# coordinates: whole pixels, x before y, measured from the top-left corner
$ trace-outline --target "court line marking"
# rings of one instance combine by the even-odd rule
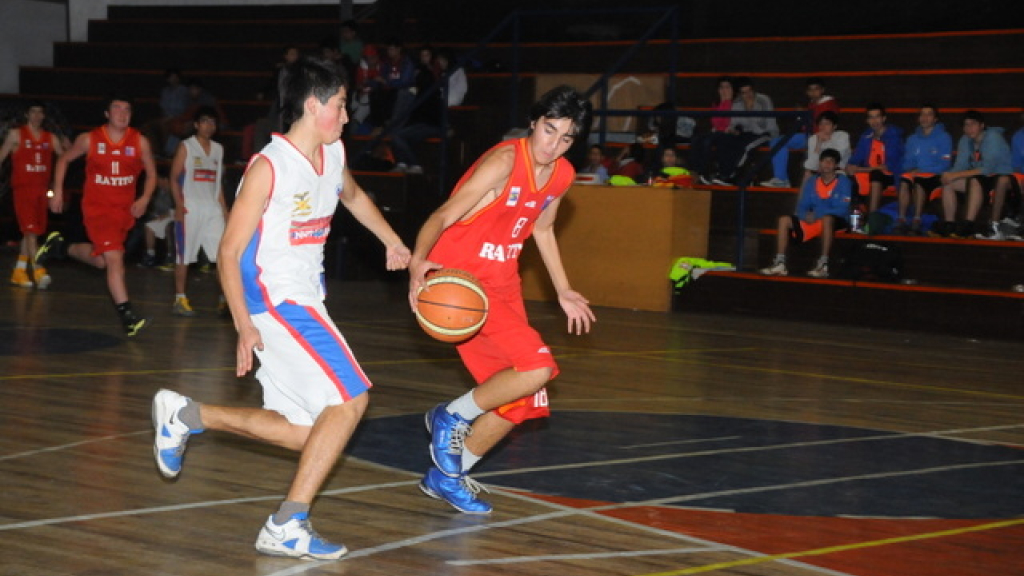
[[[731,545],[700,538],[692,535],[660,528],[613,516],[576,508],[545,500],[539,500],[533,497],[512,492],[505,495],[514,498],[534,503],[540,503],[552,507],[565,510],[577,510],[579,515],[609,523],[618,525],[642,532],[659,535],[670,539],[699,544],[712,548],[744,554],[760,556],[764,553]],[[780,560],[781,563],[806,569],[831,576],[854,576],[850,574],[793,560]]]
[[[739,439],[743,436],[735,435],[733,436],[727,436],[708,438],[699,438],[687,440],[670,441],[653,443],[618,446],[619,449],[629,449],[655,447],[678,445],[695,444],[709,442],[714,442]]]
[[[599,512],[636,507],[664,505],[728,495],[756,493],[871,479],[906,476],[993,466],[1024,464],[1024,460],[1016,461],[986,462],[891,472],[886,472],[844,477],[830,478],[794,483],[753,487],[708,493],[675,496],[636,502],[620,503],[541,514],[506,521],[442,531],[393,542],[353,552],[346,558],[356,558],[416,545],[425,542],[464,533],[495,529],[582,514],[594,514]],[[260,496],[181,504],[38,520],[0,525],[0,532],[42,526],[99,519],[123,517],[271,500],[280,500],[281,495]],[[382,483],[322,491],[320,495],[331,496],[415,485],[417,480]],[[312,565],[306,565],[267,576],[285,576],[307,570]],[[518,470],[478,474],[478,478],[515,474]],[[507,495],[506,491],[498,488],[499,492]],[[899,436],[918,436],[912,434]]]
[[[29,457],[44,453],[53,452],[74,448],[84,445],[127,437],[145,434],[152,433],[152,430],[142,430],[140,431],[110,435],[59,445],[41,448],[23,452],[5,455],[0,455],[0,461],[10,460],[22,457]]]
[[[757,558],[750,558],[713,564],[673,571],[645,574],[641,576],[681,576],[702,573],[743,566],[748,566],[785,559],[789,559],[813,556],[820,556],[849,551],[894,544],[953,536],[967,533],[994,530],[1024,524],[1024,519],[1013,519],[953,529],[855,543],[780,554],[769,555]]]

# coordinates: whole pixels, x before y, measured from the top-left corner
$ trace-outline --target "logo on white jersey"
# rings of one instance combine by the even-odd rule
[[[296,193],[293,197],[292,217],[305,217],[311,215],[312,211],[310,192],[306,191],[304,192]]]
[[[506,206],[515,206],[518,202],[520,196],[521,188],[519,187],[512,187],[510,190],[507,201],[506,202]]]

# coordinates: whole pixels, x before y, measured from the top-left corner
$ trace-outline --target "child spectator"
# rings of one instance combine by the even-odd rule
[[[730,116],[711,116],[710,121],[711,129],[709,133],[697,135],[692,138],[689,161],[691,171],[703,185],[711,184],[711,178],[707,171],[707,164],[712,152],[725,137],[731,122]],[[712,110],[731,111],[735,97],[735,90],[733,80],[724,76],[717,79],[717,99],[712,105]]]
[[[921,235],[921,218],[930,193],[942,186],[941,175],[949,169],[951,163],[952,147],[952,139],[939,119],[938,109],[934,105],[926,104],[920,109],[917,129],[906,141],[902,175],[898,191],[898,207],[897,220],[892,232],[896,235]],[[914,207],[914,215],[909,226],[906,217],[912,198]]]
[[[869,195],[868,212],[872,213],[878,210],[882,193],[887,188],[895,185],[899,180],[903,164],[904,144],[900,127],[887,124],[887,118],[884,106],[878,103],[871,103],[866,108],[866,119],[868,127],[861,135],[846,168],[846,173],[853,178],[854,195]],[[860,227],[855,232],[863,232]]]
[[[794,215],[781,216],[778,221],[777,252],[772,265],[760,270],[761,274],[787,276],[786,252],[791,239],[802,243],[821,236],[821,254],[814,269],[806,273],[813,278],[827,278],[829,274],[829,254],[835,231],[847,229],[851,195],[851,180],[838,170],[840,155],[838,151],[830,148],[822,151],[819,156],[819,174],[805,182]]]
[[[844,169],[851,154],[851,147],[848,133],[838,129],[838,115],[831,111],[825,111],[818,116],[816,133],[810,136],[807,142],[807,148],[806,159],[804,163],[804,173],[801,183],[801,188],[806,180],[816,174],[819,169],[819,161],[820,153],[826,149],[834,149],[840,153],[840,160],[838,166],[840,170]]]
[[[1005,240],[1005,235],[998,226],[1010,181],[1011,172],[1010,149],[1004,137],[1002,128],[987,128],[983,114],[975,110],[968,110],[964,115],[963,134],[958,143],[956,159],[951,170],[941,175],[943,185],[942,196],[944,222],[933,229],[934,235],[970,238],[976,220],[989,192],[993,192],[990,222],[976,238],[992,240]],[[958,193],[967,193],[967,203],[964,220],[956,221]]]

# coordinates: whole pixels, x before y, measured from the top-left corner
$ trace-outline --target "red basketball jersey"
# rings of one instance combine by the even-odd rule
[[[119,142],[112,142],[104,125],[93,130],[90,134],[90,148],[87,156],[84,188],[83,204],[98,208],[106,206],[127,208],[135,200],[138,178],[143,169],[140,143],[141,137],[138,131],[129,127]]]
[[[474,274],[485,287],[519,287],[518,260],[524,241],[532,234],[534,223],[545,208],[566,192],[575,177],[575,169],[564,157],[556,160],[551,176],[545,185],[539,190],[535,182],[527,138],[498,143],[492,150],[510,146],[515,147],[515,163],[505,187],[493,201],[468,218],[453,225],[444,231],[428,257],[432,261],[440,263],[446,267],[460,268]],[[466,180],[474,173],[485,154],[469,169],[456,186],[452,194],[458,194]]]
[[[34,137],[28,125],[19,128],[19,145],[12,155],[12,166],[11,183],[13,188],[45,191],[49,187],[52,177],[52,162],[53,158],[52,133],[42,129],[38,138]]]

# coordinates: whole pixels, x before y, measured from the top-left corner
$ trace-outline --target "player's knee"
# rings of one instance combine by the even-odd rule
[[[542,367],[526,372],[521,373],[529,379],[530,388],[535,392],[544,387],[552,378],[554,374],[554,369],[550,367]]]

